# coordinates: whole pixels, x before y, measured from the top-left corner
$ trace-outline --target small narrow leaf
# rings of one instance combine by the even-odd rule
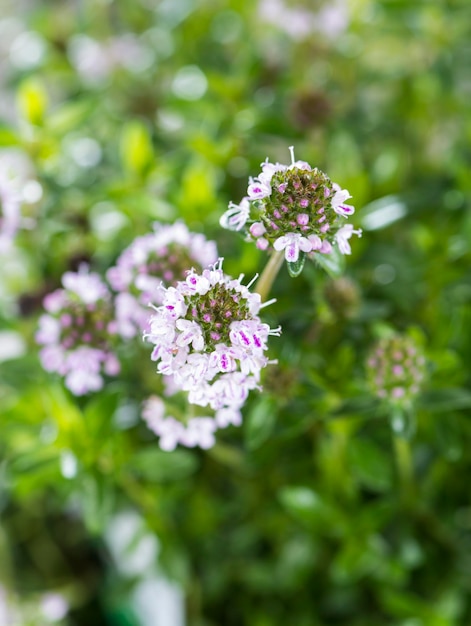
[[[291,277],[296,277],[300,275],[304,267],[306,257],[306,253],[301,251],[299,254],[298,260],[295,262],[287,262],[288,271]]]

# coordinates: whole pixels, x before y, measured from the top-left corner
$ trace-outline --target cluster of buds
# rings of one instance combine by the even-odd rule
[[[415,341],[409,336],[396,334],[389,337],[381,339],[372,350],[367,360],[367,375],[371,390],[379,398],[397,405],[408,406],[419,392],[426,373],[425,358]]]
[[[149,302],[160,304],[162,293],[160,286],[168,287],[184,279],[189,268],[193,267],[199,271],[217,261],[218,256],[216,245],[213,241],[209,241],[201,234],[191,233],[181,221],[170,225],[154,224],[154,232],[137,238],[122,252],[115,265],[107,271],[107,278],[113,288],[118,294],[115,301],[118,332],[122,337],[127,339],[142,333],[146,329],[149,316]]]
[[[161,435],[166,442],[171,441],[175,444],[208,446],[208,433],[232,423],[237,424],[241,422],[240,410],[248,397],[249,391],[259,386],[261,370],[270,362],[265,354],[269,335],[280,335],[280,328],[272,329],[261,321],[257,314],[263,306],[259,294],[250,292],[249,287],[241,284],[242,276],[234,280],[222,272],[222,258],[218,263],[199,274],[193,270],[174,287],[162,288],[164,293],[162,305],[156,308],[150,320],[150,330],[144,337],[154,345],[151,358],[158,363],[157,371],[172,380],[172,386],[188,393],[188,400],[192,404],[208,408],[215,412],[214,418],[205,416],[191,419],[184,424],[172,418],[155,419],[154,424],[158,422]]]
[[[335,246],[341,254],[351,254],[351,249],[349,241],[353,234],[361,236],[361,229],[355,230],[351,224],[345,224],[345,219],[354,213],[354,208],[345,202],[351,197],[347,190],[343,190],[320,170],[303,161],[295,161],[293,147],[290,147],[292,162],[289,166],[278,163],[274,164],[267,161],[261,164],[262,172],[254,179],[250,178],[246,197],[239,204],[229,203],[229,209],[222,215],[220,223],[223,228],[239,231],[244,230],[248,239],[254,241],[259,249],[266,250],[272,248],[277,251],[283,251],[291,274],[296,276],[301,272],[306,255],[331,254]]]
[[[63,289],[59,289],[47,295],[44,301],[44,306],[47,312],[40,317],[36,340],[40,344],[44,346],[40,352],[40,359],[45,370],[57,373],[65,378],[65,385],[76,395],[83,395],[91,391],[99,391],[103,385],[103,374],[114,376],[120,372],[120,365],[111,345],[117,330],[110,291],[97,274],[89,272],[87,266],[81,266],[79,272],[66,272],[62,279]]]

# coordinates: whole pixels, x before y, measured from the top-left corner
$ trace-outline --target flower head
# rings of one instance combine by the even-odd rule
[[[76,395],[83,395],[91,391],[97,391],[103,387],[103,374],[114,376],[120,371],[120,364],[112,348],[113,338],[116,333],[116,323],[113,317],[111,294],[98,275],[90,272],[86,266],[81,266],[79,272],[67,272],[62,279],[63,288],[47,295],[44,301],[44,306],[47,312],[40,317],[36,340],[43,347],[40,352],[40,359],[45,370],[58,373],[65,378],[65,385]]]
[[[426,363],[423,353],[415,341],[410,336],[396,334],[389,337],[381,339],[373,348],[368,356],[366,364],[367,376],[371,390],[378,397],[387,401],[405,406],[410,403],[419,392],[426,373]]]
[[[178,389],[187,392],[189,403],[208,408],[215,412],[214,429],[240,421],[239,412],[247,398],[249,391],[259,386],[261,371],[269,362],[266,354],[268,336],[279,335],[280,329],[272,329],[261,321],[258,314],[262,305],[260,296],[241,283],[241,277],[235,280],[222,273],[222,258],[219,263],[199,274],[194,270],[190,271],[186,279],[164,290],[163,303],[157,307],[150,320],[150,331],[144,334],[145,339],[154,345],[152,357],[157,363],[157,371],[172,380],[172,385]],[[181,433],[188,432],[189,423],[176,426],[173,421],[164,423],[160,420],[162,428],[169,428],[179,442],[188,446],[186,436]]]
[[[125,338],[130,338],[145,329],[149,316],[149,302],[160,304],[163,296],[161,286],[167,287],[184,278],[189,267],[200,270],[217,260],[216,244],[200,234],[191,233],[181,221],[170,225],[154,224],[154,232],[138,238],[120,255],[115,266],[108,270],[107,277],[114,290],[119,292],[116,301],[116,313],[118,324],[118,332]]]
[[[261,164],[262,171],[256,178],[250,179],[246,197],[239,206],[230,203],[228,211],[221,217],[220,223],[223,227],[235,230],[242,230],[245,226],[247,238],[255,242],[258,248],[264,250],[272,248],[278,251],[284,250],[286,260],[290,263],[297,263],[301,255],[330,254],[334,246],[343,254],[351,254],[349,240],[353,234],[361,236],[361,230],[354,230],[353,226],[344,224],[345,219],[354,213],[354,208],[345,202],[351,197],[349,192],[330,180],[326,174],[303,161],[296,161],[291,147],[291,165],[284,165],[279,163],[273,164],[267,161]]]

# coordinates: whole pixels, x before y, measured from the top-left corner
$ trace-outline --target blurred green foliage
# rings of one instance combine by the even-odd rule
[[[229,0],[86,0],[74,2],[36,0],[20,15],[14,2],[1,1],[0,88],[5,102],[0,111],[0,154],[24,153],[44,193],[24,208],[35,227],[19,231],[14,250],[3,259],[0,280],[2,334],[25,343],[21,355],[0,361],[1,436],[0,447],[1,579],[24,595],[45,588],[62,588],[71,601],[70,624],[132,624],[133,617],[114,595],[123,583],[104,552],[103,535],[114,513],[134,507],[161,543],[160,568],[185,589],[188,626],[276,626],[287,623],[299,626],[460,626],[471,623],[471,501],[467,477],[471,469],[471,281],[470,270],[471,11],[468,0],[352,0],[338,3]],[[363,236],[353,247],[342,279],[310,264],[296,280],[282,270],[271,293],[278,300],[265,314],[271,326],[283,325],[282,337],[271,342],[270,357],[279,361],[266,372],[263,393],[254,393],[244,409],[244,426],[219,432],[217,445],[208,452],[181,450],[165,454],[139,417],[141,401],[160,387],[146,347],[122,346],[123,374],[98,395],[77,400],[40,368],[34,336],[43,295],[59,286],[61,275],[84,260],[103,273],[134,238],[149,231],[153,221],[185,220],[189,227],[217,240],[228,273],[252,275],[264,267],[265,255],[217,225],[230,199],[239,202],[262,160],[288,162],[288,146],[295,144],[296,156],[320,168],[352,194]],[[420,335],[428,361],[428,383],[415,405],[416,430],[411,440],[394,441],[388,408],[369,395],[363,363],[374,341],[391,331],[408,332]],[[294,11],[307,11],[301,25]]]

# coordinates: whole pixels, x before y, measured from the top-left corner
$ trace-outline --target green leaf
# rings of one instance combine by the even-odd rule
[[[465,389],[457,388],[443,388],[441,389],[436,389],[425,392],[421,395],[418,401],[420,407],[431,412],[439,412],[471,408],[471,392]]]
[[[383,492],[387,491],[391,488],[393,480],[393,470],[389,455],[372,442],[365,439],[357,439],[350,442],[349,454],[352,470],[359,483],[377,492]]]
[[[87,119],[93,109],[93,102],[89,101],[82,101],[78,102],[67,102],[48,116],[47,123],[47,129],[54,133],[63,134],[75,129]]]
[[[259,447],[269,438],[273,431],[275,424],[277,411],[275,400],[269,396],[264,396],[258,401],[249,414],[245,424],[245,440],[248,448],[253,450]]]
[[[345,257],[339,251],[337,246],[334,246],[331,253],[328,254],[314,253],[314,259],[320,267],[326,271],[332,278],[337,278],[343,274],[345,269]]]
[[[110,480],[106,477],[102,475],[97,475],[87,474],[80,477],[81,504],[82,502],[84,519],[87,527],[92,534],[99,534],[103,532],[107,525],[108,520],[112,513],[115,503],[115,493]]]
[[[0,146],[10,146],[19,144],[19,139],[13,130],[6,127],[0,127]]]
[[[30,123],[34,125],[41,125],[43,121],[48,102],[47,94],[43,85],[36,77],[29,77],[20,84],[17,94],[17,101],[20,114]]]
[[[104,391],[99,395],[92,398],[85,407],[83,414],[88,432],[98,438],[97,445],[101,446],[103,442],[100,440],[102,436],[113,429],[112,424],[112,418],[116,410],[118,404],[119,398],[118,392],[108,392]]]
[[[129,172],[136,175],[143,176],[149,169],[154,161],[154,153],[151,138],[148,128],[141,122],[134,120],[125,124],[122,131],[120,149],[121,157],[124,168]]]
[[[167,452],[154,448],[147,448],[137,453],[133,458],[129,465],[130,469],[136,472],[143,478],[150,481],[160,482],[164,482],[183,479],[193,474],[197,469],[199,464],[197,456],[192,452],[180,450],[175,450],[171,452]]]
[[[294,487],[286,487],[281,489],[278,494],[279,499],[284,508],[294,517],[300,521],[322,526],[326,524],[333,523],[333,511],[313,489],[303,486],[298,486]]]
[[[300,275],[304,267],[306,256],[305,252],[300,251],[298,259],[296,262],[287,262],[287,266],[290,277],[296,277]]]

